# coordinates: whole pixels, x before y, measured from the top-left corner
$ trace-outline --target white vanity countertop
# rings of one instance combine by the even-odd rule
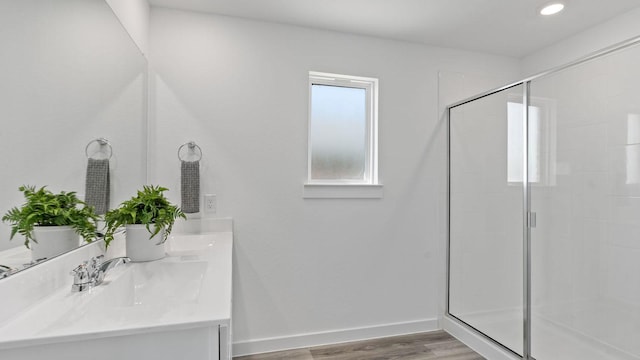
[[[232,231],[201,234],[186,234],[172,235],[167,244],[167,257],[158,261],[126,264],[111,270],[107,275],[103,284],[84,292],[72,293],[70,287],[60,288],[41,301],[0,324],[0,350],[5,349],[51,343],[171,330],[228,325],[231,318]]]

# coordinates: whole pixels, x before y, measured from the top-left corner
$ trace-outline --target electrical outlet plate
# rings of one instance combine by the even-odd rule
[[[209,213],[216,213],[217,207],[217,202],[216,195],[214,194],[207,194],[205,195],[204,196],[204,212]]]

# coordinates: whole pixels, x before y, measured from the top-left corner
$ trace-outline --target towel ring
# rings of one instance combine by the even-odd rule
[[[187,153],[191,152],[192,153],[196,153],[196,149],[198,150],[199,154],[199,156],[197,160],[194,161],[200,161],[202,158],[203,154],[201,148],[194,141],[190,141],[186,143],[181,145],[178,149],[178,159],[182,161],[185,161],[180,154],[183,148],[187,145],[188,149]]]
[[[109,141],[105,138],[98,138],[91,141],[86,145],[85,149],[85,153],[88,159],[92,157],[89,154],[89,148],[92,144],[97,142],[100,146],[101,148],[105,146],[107,146],[109,150],[108,155],[109,153],[108,159],[111,159],[113,154],[113,149]]]

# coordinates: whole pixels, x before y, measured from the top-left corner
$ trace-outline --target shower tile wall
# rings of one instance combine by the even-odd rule
[[[640,48],[632,48],[532,82],[531,88],[532,106],[538,104],[547,111],[543,121],[547,129],[542,132],[542,167],[549,175],[545,180],[532,186],[532,210],[538,213],[538,227],[532,230],[534,329],[533,356],[541,360],[554,358],[553,353],[536,335],[536,322],[563,328],[569,334],[586,339],[585,343],[620,359],[640,355],[640,327],[640,249],[640,85],[640,71],[637,65],[640,60]]]

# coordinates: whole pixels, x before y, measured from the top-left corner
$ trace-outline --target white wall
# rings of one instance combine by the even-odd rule
[[[604,48],[640,35],[640,7],[635,9],[566,39],[544,49],[538,51],[523,58],[522,63],[523,75],[528,76],[572,61]]]
[[[203,148],[202,192],[218,194],[218,216],[233,216],[235,225],[234,308],[234,339],[236,350],[243,353],[437,328],[443,263],[445,151],[444,128],[438,107],[438,70],[486,79],[482,88],[495,86],[514,79],[519,72],[518,62],[507,58],[261,22],[152,7],[150,25],[150,181],[171,187],[170,198],[179,202],[179,164],[175,150],[188,140],[194,140]],[[384,187],[384,199],[302,199],[302,185],[306,177],[307,121],[307,76],[311,70],[380,78],[380,177]],[[456,101],[450,90],[447,96]]]
[[[148,40],[149,18],[150,6],[147,0],[106,0],[106,1],[116,14],[120,21],[142,53],[146,56],[148,51]]]

